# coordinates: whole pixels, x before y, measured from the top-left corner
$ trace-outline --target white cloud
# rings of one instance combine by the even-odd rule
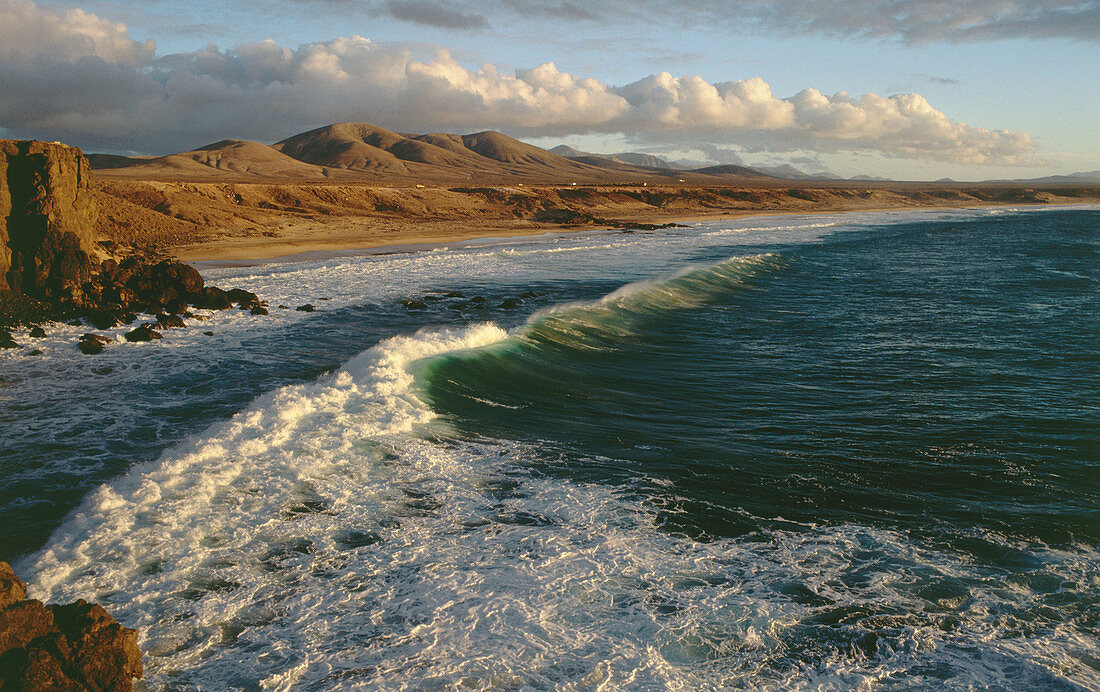
[[[106,21],[79,9],[72,9],[62,13],[44,10],[29,0],[0,0],[0,60],[11,60],[42,55],[54,60],[76,60],[82,57],[95,56],[109,62],[136,66],[146,64],[155,53],[155,41],[136,42],[129,37],[125,25]]]
[[[749,150],[869,151],[894,156],[972,164],[1011,165],[1031,163],[1037,145],[1027,134],[988,130],[953,121],[916,94],[853,97],[807,89],[789,98],[777,98],[762,78],[712,84],[696,76],[676,77],[664,71],[619,88],[564,72],[551,63],[506,74],[490,64],[474,69],[461,65],[444,50],[431,57],[416,56],[406,47],[380,44],[358,36],[288,48],[269,41],[245,44],[229,50],[208,49],[156,58],[151,43],[131,41],[124,28],[80,11],[56,12],[19,0],[0,0],[0,36],[12,39],[2,44],[0,122],[8,131],[97,147],[165,151],[187,148],[229,136],[272,141],[312,127],[338,121],[366,121],[406,132],[500,130],[527,137],[595,132],[625,133],[654,142],[705,141],[714,144],[737,144]]]

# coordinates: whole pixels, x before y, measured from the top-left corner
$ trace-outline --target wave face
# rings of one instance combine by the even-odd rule
[[[970,215],[866,225],[761,229],[765,242],[743,243],[744,228],[701,227],[679,237],[573,239],[563,243],[319,264],[298,276],[332,288],[339,316],[293,334],[348,349],[355,317],[387,313],[357,310],[354,296],[381,290],[391,301],[443,276],[500,296],[537,288],[521,316],[502,310],[456,316],[442,300],[327,374],[273,389],[90,492],[41,549],[21,562],[50,600],[96,599],[141,635],[151,689],[725,689],[974,688],[1087,689],[1100,687],[1096,608],[1100,607],[1095,420],[1100,361],[1096,348],[1097,211]],[[627,283],[657,255],[661,278]],[[281,282],[278,270],[255,281]]]

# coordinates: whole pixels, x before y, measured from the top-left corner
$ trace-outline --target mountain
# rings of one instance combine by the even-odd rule
[[[612,162],[629,165],[657,169],[672,169],[673,167],[668,161],[655,155],[633,152],[610,154],[598,154],[581,151],[567,145],[559,145],[548,150],[551,152],[567,158],[588,160],[595,159],[605,159]]]
[[[1047,184],[1071,184],[1094,183],[1100,183],[1100,170],[1087,172],[1079,172],[1068,174],[1047,176],[1038,178],[990,181],[984,182],[1001,182],[1024,183]]]
[[[707,166],[696,171],[676,170],[660,158],[636,153],[605,157],[560,147],[548,151],[494,131],[460,135],[443,133],[417,134],[400,133],[367,123],[336,123],[288,137],[272,145],[230,138],[189,151],[153,158],[91,154],[92,166],[107,178],[179,181],[365,182],[401,185],[470,183],[493,184],[539,183],[558,184],[665,184],[672,183],[709,184],[779,179],[744,166]]]
[[[751,179],[774,179],[777,177],[762,172],[754,168],[732,164],[724,164],[694,169],[692,173],[700,174],[710,176],[733,176]]]

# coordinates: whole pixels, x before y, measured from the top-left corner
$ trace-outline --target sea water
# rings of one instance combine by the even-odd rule
[[[1100,689],[1100,303],[1100,208],[1078,207],[857,214],[718,221],[651,233],[591,234],[380,256],[342,257],[203,271],[210,283],[251,289],[271,302],[269,318],[232,310],[148,344],[117,343],[95,358],[78,353],[72,341],[87,328],[50,324],[47,337],[0,356],[0,559],[14,560],[36,597],[51,601],[96,600],[141,636],[148,689],[708,690],[713,689]]]

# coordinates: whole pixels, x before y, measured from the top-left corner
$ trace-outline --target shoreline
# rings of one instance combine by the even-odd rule
[[[1100,186],[1041,187],[895,184],[827,186],[730,184],[707,186],[675,185],[505,185],[474,187],[388,187],[361,185],[335,185],[132,181],[101,180],[94,192],[100,213],[99,229],[105,238],[124,246],[147,247],[185,262],[245,262],[383,248],[448,244],[486,238],[506,238],[619,229],[649,230],[670,222],[700,222],[775,215],[1067,204],[1100,202]]]
[[[402,234],[395,243],[379,240],[330,237],[307,242],[300,240],[282,241],[273,238],[261,240],[250,238],[248,243],[236,242],[230,247],[218,247],[224,243],[212,241],[181,246],[169,251],[174,258],[202,270],[257,266],[272,263],[290,263],[346,257],[391,255],[470,247],[518,244],[540,239],[593,235],[614,235],[634,231],[608,227],[581,227],[550,223],[536,228],[500,228],[498,234],[485,227],[446,222],[453,229],[448,232],[436,230],[428,237]],[[718,221],[781,216],[799,217],[864,213],[907,212],[923,212],[1009,208],[1039,209],[1043,208],[1098,205],[1098,201],[1067,200],[1051,203],[993,203],[962,206],[942,205],[908,206],[903,205],[846,209],[721,211],[671,216],[647,216],[646,221],[670,221],[679,224],[713,223]],[[336,227],[347,219],[334,219],[331,223]],[[439,225],[438,221],[427,221],[431,225]],[[250,250],[258,254],[246,255]],[[292,248],[292,252],[280,252]]]

